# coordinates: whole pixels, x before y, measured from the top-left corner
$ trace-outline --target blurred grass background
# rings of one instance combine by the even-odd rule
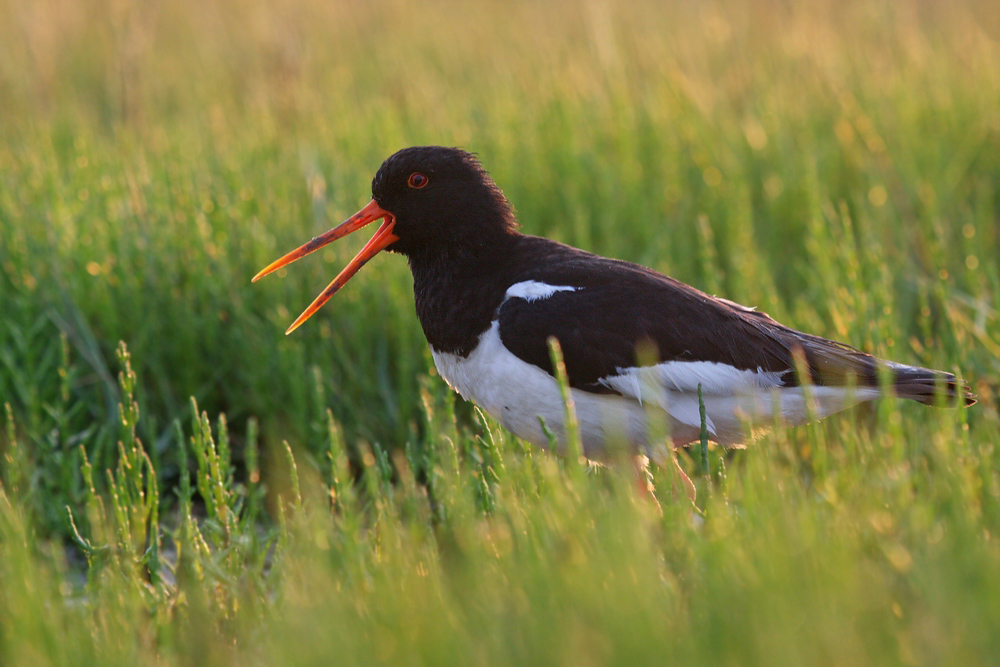
[[[967,663],[998,654],[997,386],[1000,382],[1000,112],[1000,19],[994,2],[870,2],[318,2],[314,0],[39,0],[0,4],[0,394],[13,424],[1,437],[6,495],[2,589],[22,581],[25,596],[0,593],[5,624],[4,653],[61,659],[51,638],[71,627],[80,654],[107,657],[119,626],[124,657],[180,662],[208,644],[223,663],[238,656],[317,658],[350,646],[351,661],[501,662],[684,658],[769,664],[813,662]],[[415,315],[406,263],[388,254],[370,265],[305,327],[286,339],[286,326],[365,241],[351,239],[252,287],[248,280],[263,265],[355,211],[370,196],[370,178],[386,155],[425,142],[476,150],[517,209],[525,231],[651,266],[713,293],[761,308],[783,322],[902,362],[956,371],[970,380],[982,403],[962,413],[891,404],[768,436],[746,454],[724,484],[701,482],[709,520],[699,533],[675,506],[658,519],[624,493],[561,472],[510,442],[497,460],[528,478],[541,466],[541,487],[492,477],[477,443],[504,438],[464,404],[440,424],[426,414],[450,399],[434,371]],[[65,509],[91,507],[109,490],[131,427],[122,427],[119,340],[132,351],[139,436],[160,487],[170,531],[189,524],[173,491],[188,480],[190,438],[202,428],[190,397],[213,419],[224,413],[234,468],[217,480],[250,534],[310,535],[304,557],[272,560],[273,549],[252,539],[226,567],[198,569],[197,584],[158,581],[145,550],[140,569],[109,584],[104,557],[93,559],[81,621],[73,566],[55,546],[74,532]],[[306,487],[332,485],[328,408],[357,471],[390,460],[393,452],[458,451],[455,467],[414,464],[421,483],[438,474],[456,488],[448,530],[432,520],[424,486],[362,494],[350,531],[319,509],[299,511],[297,527],[276,528],[290,485],[285,440],[298,455]],[[240,610],[197,598],[214,585],[230,591]],[[234,526],[201,554],[229,554]],[[261,580],[239,569],[246,560],[269,563]],[[386,557],[379,530],[403,531]],[[93,530],[122,521],[92,510]],[[244,454],[251,442],[263,459],[256,473]],[[95,476],[96,497],[82,472],[85,451]],[[147,514],[137,544],[154,543]],[[41,612],[46,600],[63,605],[52,620]],[[257,608],[282,599],[277,620]],[[267,627],[258,645],[246,638],[250,628]],[[410,586],[435,613],[414,607]]]

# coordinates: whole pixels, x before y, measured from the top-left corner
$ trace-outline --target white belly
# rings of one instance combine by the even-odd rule
[[[463,397],[474,402],[519,437],[539,446],[548,446],[548,439],[541,425],[542,420],[563,445],[565,409],[557,383],[547,372],[516,357],[501,342],[496,321],[481,337],[478,345],[468,357],[431,350],[439,374]],[[621,441],[634,445],[645,441],[646,421],[642,406],[636,401],[612,394],[594,394],[572,389],[585,455],[598,459],[609,441]]]
[[[588,458],[603,459],[609,448],[623,445],[646,452],[650,442],[669,436],[676,446],[698,440],[701,429],[697,385],[702,384],[709,438],[726,446],[744,442],[749,431],[748,420],[759,426],[770,426],[776,409],[784,421],[795,424],[822,417],[879,395],[878,389],[856,389],[852,393],[837,387],[809,387],[812,405],[807,405],[806,394],[801,387],[777,387],[773,375],[742,371],[724,365],[701,362],[668,362],[644,370],[628,369],[604,383],[626,395],[598,394],[571,389],[585,454]],[[516,357],[503,346],[495,320],[468,357],[431,350],[439,374],[463,397],[476,403],[519,437],[542,447],[549,443],[541,424],[541,419],[564,447],[564,407],[557,383],[547,372]],[[650,377],[660,378],[653,387]]]

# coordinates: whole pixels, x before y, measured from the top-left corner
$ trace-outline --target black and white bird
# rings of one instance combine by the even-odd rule
[[[382,164],[372,181],[372,201],[351,218],[264,268],[253,281],[378,219],[384,220],[373,238],[288,329],[288,334],[314,313],[381,249],[406,255],[413,275],[416,311],[440,375],[464,397],[478,404],[517,436],[543,447],[549,443],[540,420],[561,439],[565,408],[553,372],[547,340],[552,336],[560,342],[586,457],[600,459],[611,441],[626,442],[639,454],[650,448],[650,418],[666,421],[674,447],[698,440],[702,424],[698,392],[701,386],[709,438],[727,447],[745,440],[747,420],[769,425],[776,416],[790,425],[823,417],[882,395],[885,386],[900,397],[931,405],[941,396],[968,406],[976,402],[967,386],[950,373],[883,361],[849,346],[785,327],[763,313],[708,294],[645,267],[599,256],[551,240],[521,234],[510,203],[474,155],[456,148],[410,147],[395,153]]]

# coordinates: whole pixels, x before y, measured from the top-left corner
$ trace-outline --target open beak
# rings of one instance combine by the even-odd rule
[[[286,335],[291,333],[320,308],[368,261],[380,251],[398,239],[393,230],[396,220],[394,215],[383,209],[373,199],[363,208],[344,222],[325,233],[318,236],[272,263],[258,273],[251,281],[255,282],[261,278],[378,219],[385,218],[384,222],[366,245],[292,324],[286,331]]]

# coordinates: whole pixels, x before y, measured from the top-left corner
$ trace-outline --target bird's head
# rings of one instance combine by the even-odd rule
[[[474,155],[460,149],[431,146],[404,148],[387,159],[378,170],[372,182],[373,199],[381,209],[391,213],[397,219],[393,230],[398,239],[385,249],[411,256],[423,252],[440,252],[442,247],[463,245],[486,246],[498,236],[516,230],[516,224],[512,211],[502,192]]]
[[[318,236],[269,265],[254,277],[254,281],[376,220],[384,220],[369,242],[285,332],[289,334],[328,301],[366,262],[383,249],[404,254],[412,259],[454,249],[468,250],[489,249],[501,239],[516,232],[516,222],[511,208],[503,194],[473,154],[460,149],[432,146],[404,148],[385,160],[372,180],[372,200],[357,213],[329,231]]]

